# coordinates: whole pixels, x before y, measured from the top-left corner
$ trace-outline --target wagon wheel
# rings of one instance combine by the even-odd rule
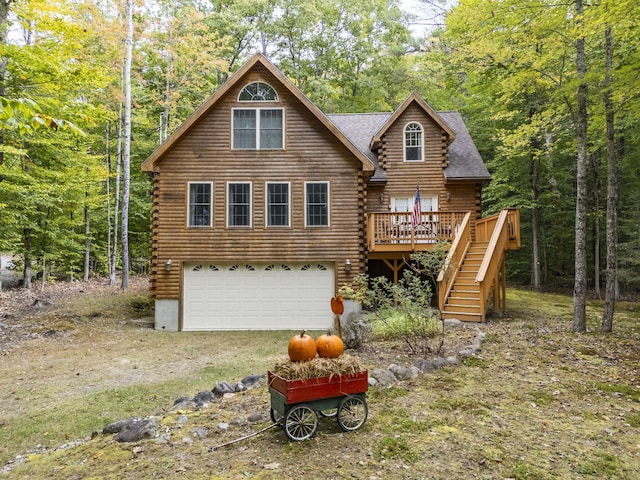
[[[315,411],[307,404],[299,404],[294,406],[285,414],[283,426],[284,431],[288,438],[294,441],[300,441],[310,438],[316,431],[318,420]]]
[[[270,412],[270,416],[273,423],[276,424],[282,424],[283,416],[276,409],[272,408],[271,408]]]
[[[327,418],[334,417],[337,415],[338,409],[336,408],[332,408],[330,409],[326,409],[318,412],[321,416]]]
[[[362,396],[357,395],[355,396],[346,396],[341,402],[337,412],[337,420],[340,427],[345,431],[352,431],[361,427],[366,421],[368,414],[368,408],[366,402]]]

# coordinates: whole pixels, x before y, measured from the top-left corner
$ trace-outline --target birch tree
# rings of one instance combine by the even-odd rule
[[[130,171],[131,149],[131,70],[133,50],[133,4],[132,0],[126,0],[126,16],[127,34],[125,42],[124,93],[125,91],[124,110],[123,162],[123,190],[121,216],[121,237],[122,259],[122,269],[121,290],[128,291],[129,275],[130,268],[128,226],[129,228],[129,212],[131,175]]]

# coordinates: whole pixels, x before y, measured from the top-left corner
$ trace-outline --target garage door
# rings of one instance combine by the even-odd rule
[[[183,316],[183,330],[239,330],[248,329],[265,330],[288,329],[326,329],[334,323],[329,301],[335,292],[335,278],[333,265],[318,263],[208,263],[186,263],[184,269]]]

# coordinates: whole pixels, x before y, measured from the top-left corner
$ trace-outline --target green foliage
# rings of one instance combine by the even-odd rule
[[[444,331],[443,323],[436,309],[431,306],[433,297],[432,288],[433,280],[443,265],[446,254],[444,248],[440,246],[431,252],[423,252],[412,254],[411,261],[398,283],[394,284],[385,277],[378,277],[371,279],[366,275],[360,275],[355,281],[354,286],[343,286],[339,292],[346,298],[357,300],[368,310],[375,333],[383,338],[402,339],[413,353],[423,355],[440,352],[442,348]]]

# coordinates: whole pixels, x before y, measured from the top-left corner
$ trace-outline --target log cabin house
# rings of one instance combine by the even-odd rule
[[[437,241],[450,242],[448,262],[439,279],[440,308],[444,316],[482,322],[492,296],[495,309],[504,302],[504,257],[507,249],[519,247],[518,211],[510,209],[487,219],[481,219],[481,189],[491,178],[458,112],[436,112],[414,92],[392,113],[326,115],[265,57],[257,53],[225,83],[141,165],[151,175],[153,187],[151,281],[150,289],[155,301],[155,329],[175,330],[290,329],[325,329],[333,323],[330,301],[340,286],[351,283],[359,273],[397,275],[411,252],[433,248]],[[416,203],[421,206],[418,218],[412,218]]]

